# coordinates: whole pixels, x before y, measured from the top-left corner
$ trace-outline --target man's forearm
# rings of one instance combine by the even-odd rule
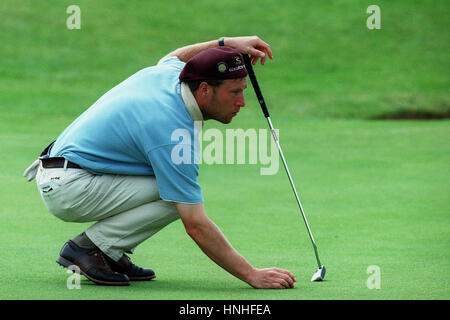
[[[236,277],[245,282],[249,282],[249,278],[254,269],[231,245],[220,230],[211,220],[207,220],[206,223],[200,226],[194,231],[190,233],[191,238],[195,241],[200,248],[211,260]]]
[[[254,65],[260,58],[263,66],[266,60],[267,56],[271,59],[273,58],[271,50],[269,45],[256,36],[245,36],[243,37],[230,37],[224,38],[224,45],[232,48],[244,54],[249,54],[252,62]],[[186,46],[175,50],[164,57],[160,61],[170,57],[177,56],[181,61],[186,62],[191,58],[202,51],[211,48],[219,46],[218,40],[212,40],[210,41],[204,42]]]
[[[179,58],[181,61],[186,62],[191,58],[204,50],[211,48],[216,47],[219,45],[218,40],[212,40],[210,41],[194,44],[179,48],[165,56],[161,60],[167,59],[167,58],[175,56]]]
[[[250,265],[230,244],[217,226],[207,217],[203,203],[193,204],[176,203],[177,210],[188,234],[197,244],[205,254],[217,264],[230,273],[255,288],[291,288],[294,286],[295,278],[293,274],[289,271],[273,267],[272,268],[258,269]]]

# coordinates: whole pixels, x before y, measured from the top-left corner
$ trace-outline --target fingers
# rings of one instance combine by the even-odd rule
[[[250,56],[251,63],[254,65],[256,64],[259,58],[258,56],[252,56],[254,55]]]
[[[262,51],[255,47],[250,47],[248,50],[248,52],[251,56],[252,64],[255,64],[258,60],[259,58],[264,59],[266,55],[264,51]]]
[[[271,284],[271,289],[285,289],[282,284],[274,282],[274,283]]]
[[[263,52],[259,51],[254,51],[252,52],[257,52],[259,53],[251,54],[250,59],[253,65],[255,65],[260,57],[261,59],[261,65],[264,65],[267,57],[267,54]]]
[[[276,268],[274,268],[275,270],[288,276],[289,276],[290,279],[294,282],[296,282],[295,276],[289,271],[287,270]]]
[[[258,38],[259,42],[259,43],[257,46],[259,50],[263,52],[264,55],[261,58],[261,64],[264,65],[266,60],[267,56],[271,59],[273,59],[273,55],[271,50],[270,45]]]
[[[271,50],[270,45],[266,44],[266,51],[270,59],[273,59],[273,54]]]
[[[293,288],[296,281],[287,274],[282,272],[280,274],[280,272],[275,276],[278,278],[279,282],[283,287],[284,288]]]
[[[294,286],[294,284],[293,283],[289,283],[286,279],[280,278],[278,278],[276,283],[275,281],[274,284],[276,288],[285,289],[293,288]]]
[[[287,270],[276,268],[272,268],[272,271],[273,269],[275,273],[275,277],[277,277],[278,281],[283,287],[284,288],[293,288],[296,281],[296,280],[293,274]]]
[[[255,65],[260,58],[263,66],[269,56],[269,59],[273,59],[273,55],[269,44],[268,44],[256,36],[251,36],[249,37],[243,37],[227,38],[226,41],[227,45],[232,47],[239,51],[250,55],[251,64]]]
[[[262,48],[258,47],[259,48],[250,48],[248,51],[251,56],[251,60],[253,65],[255,65],[260,57],[261,59],[261,65],[264,65],[266,61],[267,57],[268,57],[273,60],[273,56],[271,50],[270,52],[270,47],[266,48]]]
[[[255,287],[259,288],[274,289],[285,289],[294,288],[295,282],[295,277],[289,271],[277,268],[269,268],[260,270],[260,275],[259,273],[260,278],[257,285]]]

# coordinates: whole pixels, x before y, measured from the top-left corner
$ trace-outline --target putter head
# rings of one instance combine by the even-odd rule
[[[325,266],[322,265],[313,275],[311,279],[311,282],[323,281],[325,277],[326,271],[326,270]]]

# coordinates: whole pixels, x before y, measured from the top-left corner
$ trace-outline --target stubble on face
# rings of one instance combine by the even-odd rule
[[[245,100],[242,92],[247,88],[247,82],[245,77],[240,79],[226,80],[220,87],[213,87],[212,95],[205,111],[205,119],[213,119],[222,123],[227,124],[231,122],[233,118],[239,112],[240,108],[245,106]]]

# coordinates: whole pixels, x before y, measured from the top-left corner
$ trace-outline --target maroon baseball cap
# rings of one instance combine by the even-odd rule
[[[226,46],[210,48],[197,54],[187,62],[179,76],[180,81],[199,80],[220,80],[241,78],[246,76],[247,72],[242,54],[238,51]]]

